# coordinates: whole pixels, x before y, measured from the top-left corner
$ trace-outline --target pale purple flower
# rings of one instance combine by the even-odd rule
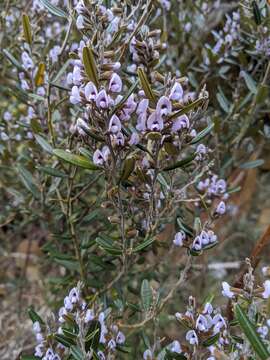
[[[151,360],[153,359],[153,355],[151,350],[149,349],[148,349],[144,351],[143,355],[143,359],[146,360]]]
[[[207,232],[203,230],[200,235],[202,246],[205,246],[209,244],[210,240]]]
[[[189,330],[186,335],[186,340],[192,345],[198,345],[198,338],[196,332],[193,330]]]
[[[199,144],[196,149],[196,160],[202,160],[205,156],[207,153],[207,149],[205,145],[203,144]]]
[[[182,231],[180,231],[176,233],[173,241],[174,245],[179,246],[183,246],[183,240],[187,239],[186,238],[186,235],[184,231],[180,230]]]
[[[197,319],[196,322],[196,329],[198,329],[200,331],[204,332],[208,330],[208,323],[207,318],[203,315],[200,314]]]
[[[149,99],[142,99],[139,103],[136,110],[136,114],[138,115],[146,113],[147,110],[149,105]]]
[[[180,84],[177,82],[175,82],[170,92],[169,97],[170,100],[177,101],[181,100],[183,96],[183,90],[181,84]]]
[[[176,132],[180,130],[189,128],[190,124],[189,125],[189,120],[186,114],[180,116],[174,120],[173,121],[172,128],[172,132]]]
[[[60,356],[57,354],[55,354],[52,359],[53,360],[61,360]]]
[[[111,339],[108,343],[108,348],[113,351],[114,351],[116,347],[116,343],[114,339]]]
[[[121,130],[121,123],[118,117],[114,114],[111,118],[109,124],[108,131],[115,134],[116,133],[120,132]]]
[[[79,0],[79,1],[75,7],[75,9],[78,14],[82,14],[85,10],[85,5],[83,0]]]
[[[216,191],[218,194],[222,194],[225,193],[227,186],[226,181],[223,179],[221,179],[217,181],[216,184]]]
[[[98,355],[99,360],[106,360],[106,356],[105,355],[102,351],[98,351],[97,355]]]
[[[179,341],[175,340],[170,344],[170,351],[176,353],[180,354],[182,351],[181,345],[180,345]]]
[[[46,360],[53,360],[54,353],[52,349],[50,347],[46,352]]]
[[[147,126],[149,130],[154,131],[159,131],[163,130],[164,125],[163,120],[159,113],[158,113],[155,111],[148,117],[147,122]]]
[[[262,297],[265,298],[265,299],[270,297],[270,280],[266,280],[263,284],[264,290],[263,294],[262,292]]]
[[[33,61],[29,55],[26,51],[23,51],[22,55],[21,56],[22,64],[25,70],[29,70],[33,69],[34,65]]]
[[[124,136],[122,133],[123,132],[121,132],[117,133],[117,134],[113,136],[113,139],[116,145],[120,146],[124,146],[125,141]]]
[[[44,352],[44,345],[42,344],[40,344],[35,347],[35,351],[34,356],[41,357],[43,356]]]
[[[98,108],[105,109],[109,107],[109,99],[107,94],[105,90],[103,88],[97,95],[96,100],[95,98],[96,104],[96,105]]]
[[[211,314],[213,311],[213,307],[211,303],[206,303],[202,312],[204,314]]]
[[[36,333],[36,339],[37,343],[39,343],[43,342],[44,338],[42,334],[40,333]]]
[[[52,63],[56,63],[58,60],[58,56],[60,55],[61,47],[59,45],[55,45],[49,52],[49,55],[52,61]]]
[[[40,86],[39,88],[38,86],[36,93],[37,91],[37,95],[41,96],[45,96],[46,92],[45,88]]]
[[[200,251],[202,248],[202,241],[200,236],[196,236],[194,240],[192,245],[192,249],[196,251]]]
[[[140,138],[137,132],[133,132],[131,135],[129,142],[128,141],[129,145],[133,146],[131,145],[137,145],[139,143],[140,139]]]
[[[207,233],[209,240],[210,244],[211,243],[217,242],[217,235],[215,235],[215,234],[212,230],[208,230]]]
[[[77,29],[84,29],[85,25],[84,16],[80,14],[77,19],[76,21],[76,25]]]
[[[79,89],[77,86],[73,86],[71,91],[70,102],[73,104],[77,104],[81,102],[80,90]]]
[[[94,164],[98,165],[102,165],[107,161],[109,154],[109,148],[106,146],[105,145],[102,149],[102,150],[97,149],[94,153],[93,156],[93,160]]]
[[[171,113],[172,109],[172,106],[170,101],[168,97],[164,96],[162,96],[158,101],[156,108],[156,112],[162,117],[162,116],[166,116]]]
[[[257,331],[263,339],[266,337],[269,331],[268,327],[266,326],[261,326],[257,328]]]
[[[73,309],[73,305],[69,296],[66,296],[64,299],[64,306],[67,311],[71,311]]]
[[[69,296],[69,298],[72,304],[76,304],[79,301],[80,297],[79,290],[75,287],[71,289],[68,296]]]
[[[109,83],[109,90],[112,92],[117,93],[121,92],[122,88],[122,81],[120,77],[117,73],[113,73],[111,79]]]
[[[85,87],[84,92],[85,90],[85,98],[89,101],[95,100],[97,95],[97,89],[95,85],[91,82],[88,82]]]
[[[6,121],[10,121],[12,118],[12,116],[10,112],[9,111],[5,111],[3,115],[3,119]]]
[[[225,201],[221,201],[216,208],[215,213],[219,215],[221,215],[225,214],[226,210],[226,206],[224,202]]]
[[[214,331],[215,335],[217,333],[224,327],[226,328],[226,323],[224,319],[220,314],[216,314],[213,319]]]
[[[139,132],[140,131],[144,132],[146,129],[146,119],[147,117],[146,112],[141,114],[140,114],[137,119],[137,123],[136,128]]]
[[[33,331],[34,333],[38,333],[42,331],[41,330],[40,323],[37,321],[36,320],[33,324]]]
[[[125,336],[120,330],[117,334],[116,339],[116,343],[119,344],[123,344],[125,341]]]
[[[81,85],[83,79],[81,71],[81,69],[78,65],[74,66],[72,75],[73,77],[73,84],[79,86]]]

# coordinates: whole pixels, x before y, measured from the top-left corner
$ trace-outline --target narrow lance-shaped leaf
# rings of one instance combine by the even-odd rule
[[[51,3],[50,1],[46,0],[39,0],[42,5],[44,5],[44,6],[48,11],[54,15],[58,16],[59,17],[68,18],[68,14],[62,10]]]
[[[23,14],[22,17],[23,31],[25,40],[30,46],[32,43],[32,35],[31,26],[28,15],[27,14]]]
[[[140,80],[141,85],[147,98],[152,102],[154,103],[156,102],[156,98],[154,93],[148,80],[146,75],[144,71],[141,67],[139,67],[137,72]]]
[[[45,70],[45,65],[44,63],[40,63],[38,67],[38,68],[35,78],[35,85],[38,86],[42,86],[44,84]]]
[[[22,182],[29,192],[31,192],[33,196],[35,199],[39,199],[40,197],[40,192],[37,186],[34,181],[32,174],[26,169],[22,166],[20,166],[22,165],[18,166],[18,173],[20,178]]]
[[[5,50],[4,48],[3,53],[10,62],[16,67],[20,70],[22,71],[26,71],[25,70],[15,57],[6,49]]]
[[[46,141],[48,140],[45,140],[45,138],[38,134],[34,134],[34,136],[37,142],[43,149],[44,150],[50,154],[54,153],[53,152],[53,149],[51,145]]]
[[[95,61],[93,50],[89,47],[84,47],[82,52],[83,62],[85,70],[86,73],[89,79],[98,87],[98,72],[97,67]]]
[[[261,360],[267,360],[270,356],[270,354],[267,349],[265,345],[259,335],[256,331],[255,327],[251,321],[249,319],[242,308],[239,304],[236,304],[234,310],[235,310],[235,314],[241,328],[244,333],[249,341],[252,347]]]
[[[209,124],[204,130],[203,130],[197,134],[197,135],[191,142],[192,145],[197,143],[199,142],[205,137],[209,134],[214,127],[214,123]]]
[[[164,168],[163,171],[168,171],[173,170],[177,168],[185,167],[186,166],[193,161],[196,155],[196,153],[194,153],[189,156],[179,161],[175,162],[175,163]]]
[[[83,156],[78,155],[70,153],[67,151],[60,149],[54,149],[53,152],[53,154],[62,160],[63,160],[69,163],[77,166],[80,167],[91,170],[99,170],[100,168],[92,163],[92,162]]]
[[[150,309],[152,302],[152,291],[148,280],[146,279],[144,279],[141,286],[141,296],[142,308],[146,311],[148,311]]]
[[[254,19],[257,25],[260,25],[262,21],[261,16],[260,10],[259,8],[256,0],[252,1],[252,7],[253,11]]]
[[[253,79],[247,72],[243,71],[241,72],[244,79],[247,87],[250,91],[251,93],[256,94],[257,92],[257,85],[255,81]]]

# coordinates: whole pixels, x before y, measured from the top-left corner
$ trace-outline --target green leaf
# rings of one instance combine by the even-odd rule
[[[208,125],[205,129],[198,133],[196,137],[190,142],[191,145],[195,144],[199,142],[211,132],[214,127],[214,123],[212,123]]]
[[[64,18],[68,18],[68,14],[59,8],[53,5],[50,1],[46,0],[39,0],[42,5],[51,13],[56,16]]]
[[[227,99],[224,94],[219,92],[220,93],[217,93],[216,97],[221,108],[227,113],[229,113],[230,109],[229,103]]]
[[[54,168],[50,167],[37,166],[36,169],[39,171],[51,176],[55,177],[64,178],[68,177],[68,175]]]
[[[255,23],[258,25],[260,25],[262,21],[260,10],[256,0],[255,0],[253,1],[252,2],[252,7]]]
[[[264,160],[262,159],[257,159],[257,160],[246,162],[240,165],[239,168],[244,169],[250,169],[258,167],[264,164]]]
[[[23,28],[24,38],[26,42],[30,45],[32,44],[32,35],[31,26],[28,15],[24,13],[22,15],[22,20]]]
[[[156,98],[154,93],[149,82],[147,78],[147,76],[144,71],[141,67],[139,67],[137,72],[139,77],[142,88],[144,91],[146,97],[153,103],[157,102],[156,101]]]
[[[89,79],[94,83],[97,88],[98,86],[98,73],[96,64],[93,51],[91,48],[86,46],[86,47],[83,48],[82,55],[85,71]]]
[[[249,74],[244,71],[241,72],[241,73],[243,76],[247,87],[250,91],[251,93],[256,94],[257,92],[257,85],[256,83]]]
[[[266,360],[269,358],[270,354],[267,349],[265,345],[257,332],[254,325],[249,319],[242,308],[239,304],[236,304],[234,308],[235,314],[241,328],[244,333],[249,341],[254,350],[261,360]]]
[[[114,108],[111,114],[112,115],[118,110],[122,108],[122,107],[135,90],[138,85],[139,81],[137,78],[136,82],[134,82],[132,86],[131,86],[126,94],[121,100]]]
[[[186,166],[187,165],[191,162],[193,161],[196,156],[196,153],[193,153],[193,154],[179,161],[178,161],[175,163],[164,168],[163,171],[168,171],[173,170],[177,168]]]
[[[142,307],[145,311],[149,311],[150,308],[153,300],[152,295],[152,291],[148,280],[146,279],[144,279],[141,285],[141,297]]]
[[[125,159],[122,170],[121,174],[120,181],[124,181],[128,179],[128,178],[134,170],[136,161],[134,157],[129,157]]]
[[[73,165],[87,169],[92,170],[98,170],[101,168],[95,165],[91,162],[86,157],[69,153],[70,152],[60,149],[54,149],[53,152],[53,154],[62,160],[63,160]]]
[[[38,322],[39,322],[39,323],[44,325],[45,324],[41,317],[37,314],[33,308],[34,307],[29,307],[28,310],[28,315],[32,321],[33,323]]]
[[[107,240],[103,239],[105,238],[97,237],[95,241],[101,248],[107,252],[112,255],[122,255],[122,249],[121,249],[117,247],[112,246],[112,243]]]
[[[31,355],[21,355],[20,360],[40,360],[40,357],[38,357]]]
[[[218,333],[214,335],[205,340],[202,344],[204,347],[208,347],[216,343],[218,340],[220,336],[220,333]]]
[[[101,329],[101,325],[99,321],[94,320],[90,322],[90,325],[85,338],[85,349],[87,353],[91,349],[95,351],[99,348],[98,347],[100,338]]]
[[[72,339],[60,334],[56,334],[54,337],[56,341],[60,343],[66,347],[70,348],[72,346],[76,345],[76,342]]]
[[[84,360],[84,356],[81,350],[78,346],[71,346],[70,351],[75,360]]]
[[[37,186],[34,181],[32,174],[26,169],[21,165],[18,166],[18,171],[19,177],[24,186],[26,187],[28,191],[32,193],[33,197],[38,200],[40,197],[40,192]]]
[[[190,104],[181,109],[174,113],[169,117],[169,120],[171,120],[180,116],[181,115],[185,114],[192,110],[196,107],[204,103],[205,99],[203,98],[199,98]]]
[[[25,70],[15,57],[11,54],[10,54],[8,50],[4,49],[3,52],[7,59],[17,68],[22,71],[26,71]]]
[[[45,138],[38,134],[34,134],[34,136],[37,142],[43,149],[44,150],[50,154],[53,154],[53,149],[51,145],[49,144]]]
[[[134,248],[133,247],[133,252],[135,253],[141,251],[146,248],[154,242],[156,240],[153,238],[152,238],[145,240],[145,241],[138,245]]]

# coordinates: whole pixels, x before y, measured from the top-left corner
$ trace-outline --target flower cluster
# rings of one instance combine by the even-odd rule
[[[70,345],[68,340],[71,336],[72,340],[71,343],[75,345],[77,340],[79,342],[84,338],[85,346],[85,355],[90,349],[87,339],[95,336],[98,340],[98,346],[95,350],[99,359],[103,360],[113,353],[125,343],[125,336],[118,328],[115,324],[109,323],[110,313],[109,309],[105,311],[97,311],[93,308],[89,308],[81,295],[81,287],[79,284],[78,287],[72,288],[69,293],[64,299],[64,306],[59,309],[58,316],[58,321],[52,324],[48,321],[48,325],[42,324],[38,321],[34,321],[33,328],[38,343],[35,349],[35,356],[42,357],[43,360],[61,360]]]

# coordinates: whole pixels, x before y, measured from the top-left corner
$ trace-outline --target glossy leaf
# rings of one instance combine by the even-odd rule
[[[142,307],[145,311],[149,311],[150,308],[152,303],[153,298],[152,297],[152,291],[148,280],[146,279],[145,278],[142,282],[141,287],[141,297]]]
[[[86,47],[83,48],[82,55],[85,71],[89,79],[94,83],[97,88],[98,86],[98,73],[96,64],[93,51],[91,48],[86,46]]]
[[[60,149],[54,149],[53,152],[53,154],[62,160],[76,166],[87,169],[92,170],[99,170],[100,168],[92,163],[92,162],[83,156],[70,153],[67,151]]]

